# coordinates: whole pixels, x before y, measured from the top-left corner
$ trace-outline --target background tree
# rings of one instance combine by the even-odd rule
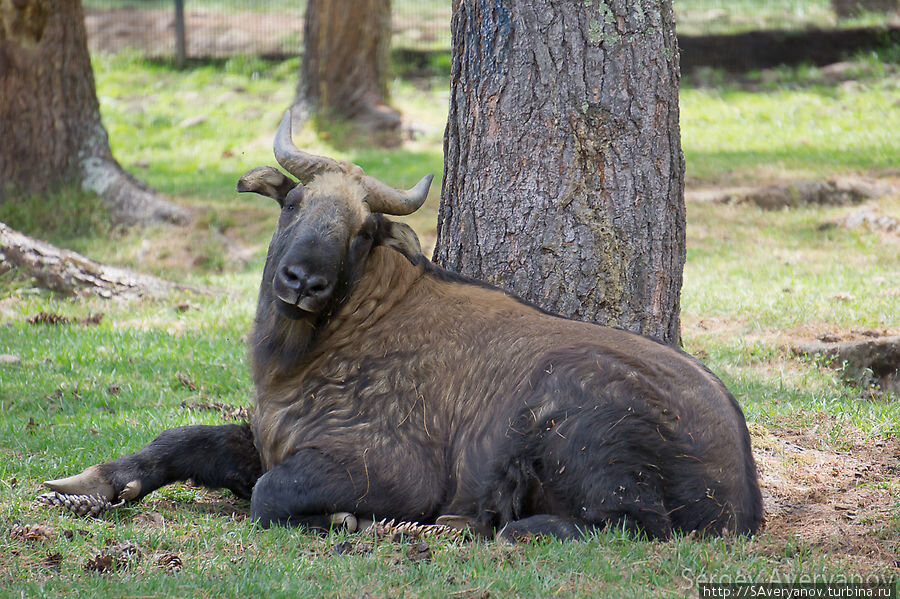
[[[304,108],[306,112],[351,121],[363,127],[378,130],[391,130],[399,128],[401,121],[399,113],[387,105],[387,78],[391,37],[391,0],[309,0],[306,11],[303,56],[296,103]]]
[[[78,184],[99,194],[109,207],[112,218],[119,222],[127,223],[187,220],[187,212],[158,198],[155,192],[126,173],[112,156],[106,131],[102,125],[88,50],[83,11],[80,0],[0,0],[0,145],[0,198],[7,192],[42,194],[64,185]]]
[[[678,119],[679,67],[671,0],[556,2],[552,0],[456,0],[453,13],[450,111],[445,136],[445,168],[434,260],[463,274],[488,280],[544,307],[574,318],[616,326],[654,336],[668,343],[680,343],[680,293],[685,252],[684,168]]]

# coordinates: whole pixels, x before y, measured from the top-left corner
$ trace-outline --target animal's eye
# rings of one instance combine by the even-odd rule
[[[289,212],[293,212],[296,208],[297,207],[293,204],[288,204],[284,206],[283,210]]]
[[[374,238],[374,228],[368,225],[362,227],[357,234],[357,238],[366,242],[371,242]]]

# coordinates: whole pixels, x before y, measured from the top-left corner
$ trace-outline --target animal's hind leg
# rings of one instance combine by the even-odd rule
[[[212,426],[202,425],[187,426],[166,430],[139,451],[112,461],[92,466],[77,475],[43,483],[52,490],[68,494],[99,495],[111,500],[122,499],[137,500],[160,487],[173,482],[191,480],[198,484],[212,488],[227,488],[241,498],[249,499],[254,485],[262,473],[261,460],[255,447],[249,424]]]
[[[581,489],[582,500],[577,512],[584,521],[598,528],[619,527],[657,539],[668,539],[672,532],[672,522],[662,499],[653,487],[644,480],[624,470],[611,469],[591,480],[587,476]],[[576,510],[576,506],[572,504],[570,509]]]
[[[549,536],[563,540],[580,540],[591,530],[612,527],[617,528],[621,527],[638,534],[646,534],[649,538],[668,539],[672,531],[671,520],[665,512],[661,502],[652,500],[651,495],[645,488],[640,496],[627,494],[627,486],[621,485],[616,488],[617,493],[607,493],[584,503],[580,510],[581,517],[540,514],[509,522],[498,534],[498,539],[514,543],[535,535]]]
[[[573,457],[561,446],[553,454],[554,469],[543,468],[542,487],[550,501],[550,512],[572,518],[590,528],[620,527],[645,534],[650,538],[667,539],[672,535],[673,523],[661,492],[662,482],[653,469],[643,465],[651,461],[639,458],[628,461],[621,456],[628,456],[628,451],[617,451],[611,454],[585,452],[583,458],[579,452]],[[574,446],[588,448],[589,442],[579,440],[575,433],[568,438],[575,441]]]
[[[672,530],[671,521],[660,503],[643,500],[635,502],[623,501],[624,497],[620,495],[617,507],[610,509],[593,509],[586,505],[580,510],[583,518],[545,514],[539,514],[510,522],[498,532],[498,539],[514,543],[532,536],[548,536],[563,540],[580,540],[591,530],[612,527],[617,528],[621,527],[633,532],[646,534],[649,538],[668,539]],[[601,504],[612,502],[608,494]]]
[[[343,524],[352,529],[350,523],[337,521],[344,512],[351,512],[371,514],[371,510],[364,498],[367,493],[365,486],[361,489],[355,486],[346,467],[322,452],[314,449],[302,449],[261,476],[254,489],[251,504],[251,515],[265,528],[275,525],[305,526],[313,528],[327,528],[334,524]]]

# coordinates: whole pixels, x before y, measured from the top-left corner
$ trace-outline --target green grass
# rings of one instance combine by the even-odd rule
[[[121,163],[162,192],[189,196],[214,197],[233,189],[235,175],[262,163],[271,163],[271,135],[294,96],[299,70],[299,59],[271,62],[245,57],[230,59],[221,64],[200,65],[185,71],[174,70],[164,63],[148,63],[135,54],[98,57],[94,62],[104,119],[115,154]],[[441,162],[440,149],[430,144],[427,151],[418,153],[401,151],[389,153],[351,148],[336,152],[322,143],[311,130],[295,132],[295,141],[314,151],[330,151],[335,157],[356,161],[374,176],[392,177],[397,185],[414,184],[421,168],[439,169]],[[413,95],[412,87],[398,81],[399,93]],[[429,93],[417,100],[420,107],[428,103]],[[439,138],[441,131],[434,131],[428,139]]]
[[[42,239],[55,243],[60,243],[76,251],[84,250],[94,239],[114,237],[116,232],[111,224],[106,208],[97,195],[84,191],[72,185],[51,195],[19,197],[7,199],[0,207],[3,222],[10,224],[23,231],[40,231]]]
[[[900,159],[900,137],[894,134],[900,127],[900,107],[897,103],[900,72],[896,64],[879,62],[875,56],[859,61],[857,69],[849,72],[837,83],[829,82],[822,70],[814,67],[784,68],[752,73],[740,80],[730,80],[717,71],[707,71],[688,77],[681,93],[681,123],[683,144],[689,176],[702,181],[719,182],[742,182],[791,176],[820,177],[839,172],[894,168]]]
[[[261,142],[264,136],[280,119],[284,109],[291,102],[299,66],[299,60],[276,63],[241,57],[228,60],[221,65],[203,65],[180,72],[163,63],[147,63],[136,54],[120,54],[95,60],[95,77],[103,83],[98,86],[98,95],[103,106],[103,119],[109,134],[114,153],[122,165],[164,193],[192,196],[220,194],[232,187],[234,172],[271,159],[270,144]],[[125,145],[125,141],[138,139],[139,143]]]
[[[719,206],[694,222],[703,221],[692,229],[686,276],[691,284],[685,286],[683,298],[697,313],[712,317],[723,316],[740,323],[747,333],[766,330],[788,331],[812,323],[826,323],[844,329],[853,327],[879,329],[898,326],[896,286],[900,284],[896,248],[867,233],[851,232],[827,225],[848,209],[843,207],[818,210],[770,211],[748,207]],[[693,205],[688,208],[694,212],[710,207]],[[720,291],[723,286],[731,289],[725,296]]]
[[[225,422],[219,413],[181,407],[188,402],[245,406],[252,402],[245,346],[266,245],[278,209],[272,201],[234,193],[236,177],[253,166],[271,163],[271,136],[294,91],[298,64],[241,59],[179,71],[122,54],[94,61],[101,107],[115,153],[125,167],[196,213],[189,229],[155,228],[110,232],[98,207],[74,191],[51,198],[26,198],[0,206],[0,221],[102,259],[222,291],[211,297],[182,293],[165,299],[125,303],[50,296],[10,273],[0,275],[0,353],[17,355],[21,362],[0,369],[0,596],[65,597],[361,597],[696,596],[697,581],[748,579],[758,581],[896,575],[893,565],[844,548],[840,538],[817,541],[787,538],[774,529],[752,539],[644,541],[610,530],[581,543],[542,542],[511,548],[483,542],[461,545],[434,540],[431,562],[411,562],[404,544],[381,542],[350,556],[333,553],[337,541],[363,542],[342,533],[322,538],[292,529],[259,530],[247,519],[248,504],[227,494],[176,484],[99,520],[80,520],[33,506],[41,482],[139,448],[163,429],[186,424]],[[790,343],[823,332],[900,329],[900,258],[895,246],[871,232],[826,226],[851,208],[802,209],[766,212],[753,207],[691,203],[688,207],[688,256],[682,300],[685,348],[702,357],[736,394],[752,425],[768,433],[808,433],[820,449],[838,454],[895,438],[900,430],[900,402],[843,384],[835,372],[791,356]],[[889,99],[899,80],[890,64],[862,59],[855,85],[827,85],[820,70],[798,69],[759,73],[742,82],[687,80],[681,97],[682,133],[690,181],[725,183],[864,172],[880,174],[900,163],[895,131],[900,108]],[[440,173],[443,126],[447,105],[447,79],[392,82],[393,99],[421,133],[397,149],[355,148],[341,129],[297,131],[297,143],[317,152],[361,163],[369,173],[399,186],[413,183],[425,172]],[[115,573],[86,573],[84,563],[109,547],[129,540],[141,551]],[[895,552],[900,545],[897,501],[869,529],[879,543]],[[42,311],[77,319],[102,312],[100,325],[31,325],[26,319]],[[426,242],[434,238],[437,184],[425,208],[409,220]],[[10,535],[16,524],[49,524],[56,533],[49,541],[23,541]],[[171,573],[156,563],[165,552],[179,555],[184,569]],[[884,211],[900,215],[897,198],[881,203]],[[896,484],[887,477],[881,483],[896,494]]]
[[[729,34],[755,30],[790,30],[795,29],[880,26],[888,19],[884,14],[864,13],[849,19],[838,19],[829,0],[673,0],[678,33],[682,35]]]

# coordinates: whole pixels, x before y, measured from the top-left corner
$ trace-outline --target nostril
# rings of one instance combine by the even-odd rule
[[[279,273],[279,277],[282,283],[286,284],[289,288],[298,289],[302,286],[305,275],[303,269],[297,266],[283,266]]]
[[[308,294],[315,295],[320,295],[327,292],[329,286],[326,278],[318,275],[311,275],[306,282],[306,288]]]
[[[315,297],[327,295],[331,288],[327,278],[321,275],[313,274],[308,274],[304,268],[298,265],[286,265],[279,270],[277,278],[279,284],[282,288],[291,290],[301,296]]]

